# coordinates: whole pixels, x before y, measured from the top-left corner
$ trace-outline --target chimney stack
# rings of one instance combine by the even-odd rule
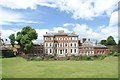
[[[47,32],[46,33],[47,35]]]
[[[95,45],[99,44],[98,43],[96,39]]]
[[[86,40],[86,38],[83,38],[82,41],[83,44]]]
[[[90,41],[90,38],[87,40]]]

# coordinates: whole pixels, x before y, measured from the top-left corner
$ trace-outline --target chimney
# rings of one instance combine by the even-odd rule
[[[79,47],[80,46],[82,46],[81,40],[78,40]]]
[[[82,41],[83,44],[86,40],[86,38],[83,38]]]
[[[47,35],[47,32],[46,33]]]
[[[95,45],[99,44],[98,43],[96,39]]]
[[[87,40],[90,41],[90,38]]]

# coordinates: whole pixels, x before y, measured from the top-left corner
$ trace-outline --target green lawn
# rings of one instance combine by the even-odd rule
[[[89,61],[26,61],[25,59],[18,57],[14,58],[4,58],[3,60],[3,64],[2,69],[3,67],[3,72],[2,77],[5,78],[117,78],[118,76],[118,58],[116,57],[107,57],[107,58],[103,60]]]

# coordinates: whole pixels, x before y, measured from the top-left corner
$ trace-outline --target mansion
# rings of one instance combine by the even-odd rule
[[[43,35],[44,37],[44,53],[51,55],[56,55],[60,57],[61,55],[61,57],[65,57],[66,55],[68,56],[73,55],[77,55],[75,56],[80,55],[89,55],[93,56],[91,55],[104,54],[108,54],[108,48],[106,46],[99,44],[94,44],[89,40],[91,39],[86,40],[88,39],[84,38],[83,37],[82,42],[79,40],[78,39],[78,35],[73,32],[74,33],[66,33],[62,30],[61,30],[56,33],[47,33],[47,31],[45,35]]]
[[[24,55],[33,56],[40,56],[51,55],[59,57],[63,57],[75,55],[76,56],[85,55],[94,56],[92,55],[104,54],[108,54],[109,52],[108,48],[106,46],[99,44],[95,43],[97,44],[93,44],[90,39],[82,38],[84,39],[80,40],[78,38],[79,35],[75,34],[74,32],[72,33],[66,33],[62,30],[61,30],[56,33],[48,33],[47,31],[45,35],[43,35],[44,39],[44,42],[38,43],[34,43],[33,48],[27,52],[30,54],[24,53],[24,50],[20,48],[20,46],[19,45],[15,45],[13,49],[14,55],[19,55],[26,56]],[[3,48],[1,48],[4,53],[5,53],[7,48],[11,46],[12,45],[8,44],[10,45],[6,44],[1,47]],[[2,43],[1,41],[3,40],[0,40],[0,43]]]

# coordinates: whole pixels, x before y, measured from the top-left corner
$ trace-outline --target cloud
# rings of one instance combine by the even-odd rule
[[[72,14],[72,18],[77,19],[81,18],[82,19],[91,19],[95,17],[105,15],[105,14],[109,16],[113,11],[113,10],[117,8],[117,4],[119,0],[105,0],[107,1],[102,0],[61,0],[55,3],[57,4],[59,9],[61,10],[59,11],[64,11],[68,13]],[[107,5],[106,3],[107,2]]]
[[[61,27],[55,27],[49,32],[58,32],[60,30],[64,30],[66,32],[70,32],[67,28]]]
[[[11,22],[20,23],[40,23],[36,21],[26,20],[19,19],[17,20],[11,20]]]
[[[98,27],[99,28],[95,28],[98,30],[95,30],[89,26],[85,24],[76,24],[78,23],[73,24],[73,26],[72,31],[68,29],[70,28],[66,27],[61,27],[63,26],[59,27],[55,27],[49,30],[50,29],[35,29],[38,34],[38,39],[33,42],[39,42],[43,41],[43,35],[47,33],[45,32],[58,32],[58,30],[63,30],[68,33],[68,32],[74,32],[79,35],[79,39],[81,39],[85,37],[86,38],[90,38],[93,42],[97,40],[99,41],[103,39],[106,39],[109,35],[110,37],[110,35],[114,37],[115,41],[118,42],[118,27],[116,26],[107,26],[103,25]],[[16,33],[22,29],[8,29],[10,30],[6,29],[8,30],[4,30],[0,31],[2,32],[2,38],[4,39],[8,39],[9,41],[8,36],[11,34]]]
[[[24,20],[25,16],[19,13],[6,10],[2,8],[0,8],[0,25],[12,25],[13,21],[15,23],[26,23],[30,24],[33,23],[31,24],[38,23],[44,23],[42,22],[38,22],[30,20],[25,20],[25,18]]]
[[[109,26],[111,26],[118,25],[118,15],[120,12],[120,11],[116,11],[111,14]]]
[[[9,22],[15,21],[20,19],[21,17],[21,15],[17,13],[14,13],[9,11],[3,10],[1,7],[0,10],[0,22],[1,26],[3,24],[11,24]]]
[[[7,7],[13,9],[28,9],[26,8],[36,9],[36,2],[39,0],[29,0],[31,1],[25,0],[0,0],[0,5],[1,5],[5,7]]]
[[[28,0],[30,1],[26,0],[0,0],[0,5],[4,7],[7,7],[13,9],[27,9],[28,8],[33,9],[37,9],[37,5],[45,6],[49,7],[53,7],[53,8],[57,6],[55,4],[51,4],[51,2],[56,2],[52,0]]]
[[[38,34],[38,39],[36,40],[43,40],[43,35],[45,35],[47,31],[48,32],[50,31],[47,29],[35,29]]]
[[[10,34],[15,34],[16,36],[17,32],[21,31],[21,29],[16,28],[14,29],[1,29],[0,33],[1,31],[1,38],[5,40],[5,39],[9,40],[5,43],[10,43],[10,42],[9,38]],[[43,35],[47,33],[45,32],[49,32],[49,30],[47,29],[35,29],[38,34],[38,37],[36,41],[34,41],[34,42],[38,41],[36,42],[41,41],[43,40]]]
[[[64,26],[63,27],[73,26],[73,23],[66,23],[62,25]]]
[[[2,29],[0,30],[1,34],[1,38],[6,42],[4,43],[10,43],[9,37],[11,34],[15,34],[19,31],[22,29],[20,29],[14,28],[16,29]],[[7,41],[4,40],[7,39]]]
[[[95,17],[105,15],[110,16],[115,9],[117,9],[118,5],[117,4],[119,0],[29,0],[31,1],[25,0],[0,0],[0,5],[6,7],[13,9],[26,9],[28,8],[33,9],[37,9],[37,5],[44,6],[57,9],[63,12],[63,11],[69,14],[72,14],[72,18],[77,19],[87,19],[91,20]]]
[[[78,34],[80,39],[85,37],[86,38],[92,38],[93,39],[92,35],[93,37],[94,35],[94,39],[96,39],[96,35],[99,35],[97,33],[93,31],[93,29],[88,27],[87,25],[83,24],[74,24],[74,26],[73,31],[77,33]]]
[[[81,39],[85,37],[85,38],[89,38],[94,41],[98,40],[99,41],[103,39],[105,39],[110,36],[113,36],[116,42],[118,42],[118,26],[108,26],[110,25],[106,26],[105,25],[99,26],[97,27],[96,30],[91,27],[91,26],[84,24],[78,24],[76,23],[71,25],[74,26],[72,28],[75,33],[79,35],[79,39]],[[67,27],[65,28],[69,30],[69,28]],[[65,24],[66,26],[66,23]]]

